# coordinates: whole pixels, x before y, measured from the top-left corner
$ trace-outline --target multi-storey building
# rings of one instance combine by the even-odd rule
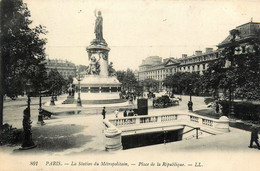
[[[228,35],[226,39],[216,46],[220,49],[220,50],[226,47],[234,46],[234,42],[236,46],[236,51],[239,53],[243,53],[248,50],[252,49],[252,47],[253,43],[260,42],[260,23],[254,22],[251,22],[238,26],[234,29],[230,30],[230,34]]]
[[[152,57],[152,58],[156,58],[158,60],[153,59],[151,63],[151,58],[151,57],[146,58],[139,67],[139,80],[141,81],[146,79],[149,78],[157,80],[159,83],[159,89],[163,89],[163,81],[167,76],[172,75],[177,72],[196,72],[202,75],[208,67],[208,63],[213,60],[216,60],[218,56],[218,52],[217,51],[213,51],[213,48],[206,48],[205,54],[201,52],[203,51],[195,51],[195,55],[189,56],[185,54],[182,55],[182,58],[178,59],[172,57],[168,58],[162,60],[162,58],[157,56],[158,57]],[[150,63],[146,61],[147,58],[150,62]]]
[[[183,55],[183,56],[180,60],[179,59],[180,63],[178,66],[178,71],[187,72],[196,72],[201,75],[203,75],[208,66],[208,63],[212,61],[217,59],[218,55],[218,51],[213,51],[213,48],[206,48],[206,49],[205,53],[202,53],[202,51],[195,51],[195,55],[189,56]]]
[[[62,75],[64,79],[68,79],[70,77],[68,76],[75,77],[76,73],[76,67],[74,63],[73,65],[73,63],[66,60],[51,59],[47,59],[46,62],[47,73],[48,73],[52,70],[50,69],[57,69],[58,72]]]
[[[163,80],[169,75],[171,75],[177,72],[196,72],[202,75],[208,67],[209,62],[216,60],[220,57],[219,53],[224,47],[234,46],[234,41],[236,45],[235,53],[245,53],[245,51],[253,51],[253,43],[260,42],[260,23],[250,22],[245,24],[238,26],[234,29],[230,31],[230,35],[223,41],[217,45],[218,50],[213,50],[213,48],[206,48],[205,52],[199,51],[195,51],[195,54],[191,56],[188,56],[184,53],[181,58],[175,59],[177,58],[171,58],[163,59],[157,56],[147,57],[142,63],[139,67],[139,80],[141,81],[150,78],[154,79],[158,81],[160,90],[163,86]]]

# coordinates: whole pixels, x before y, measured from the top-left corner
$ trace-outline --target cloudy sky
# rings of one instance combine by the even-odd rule
[[[94,14],[95,9],[102,11],[103,21],[103,35],[111,50],[109,54],[109,60],[113,62],[116,69],[122,70],[128,68],[137,69],[143,59],[149,56],[172,57],[180,58],[182,54],[192,55],[196,49],[204,51],[206,47],[212,47],[216,50],[216,45],[226,38],[230,30],[239,25],[249,22],[252,16],[254,22],[260,22],[260,2],[256,0],[246,1],[198,1],[194,2],[190,1],[157,0],[114,0],[106,1],[101,0],[97,1],[87,0],[23,0],[27,4],[32,16],[33,25],[45,25],[49,33],[46,36],[48,40],[46,47],[46,52],[49,59],[64,59],[79,64],[88,64],[88,57],[86,52],[86,48],[95,37],[94,32],[95,17]]]

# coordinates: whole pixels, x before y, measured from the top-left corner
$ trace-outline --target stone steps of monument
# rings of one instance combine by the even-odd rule
[[[123,103],[127,101],[126,99],[107,99],[105,100],[81,100],[81,103],[84,104],[112,104],[119,103]],[[63,102],[61,103],[64,104],[76,104],[77,102],[77,100],[73,98],[68,98]]]
[[[75,99],[73,98],[67,98],[66,100],[61,103],[64,104],[72,104],[76,103]]]
[[[110,104],[119,103],[123,103],[127,101],[128,100],[122,99],[107,99],[103,100],[81,100],[82,102],[82,104]]]
[[[73,116],[79,115],[77,116],[84,115],[94,115],[98,114],[98,115],[102,113],[103,107],[106,107],[106,111],[108,115],[110,114],[114,114],[114,111],[117,110],[122,113],[126,110],[128,111],[137,107],[134,105],[129,104],[129,105],[117,107],[118,106],[107,106],[105,105],[101,107],[87,108],[79,108],[75,109],[59,108],[58,109],[52,108],[47,109],[52,112],[57,116],[64,115],[75,115]]]

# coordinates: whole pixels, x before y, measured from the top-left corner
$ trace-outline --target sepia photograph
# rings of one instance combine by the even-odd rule
[[[33,170],[91,170],[95,171],[104,170],[181,170],[232,171],[257,170],[260,157],[259,133],[260,127],[260,0],[229,0],[225,1],[207,0],[70,0],[0,0],[0,119],[0,171]]]

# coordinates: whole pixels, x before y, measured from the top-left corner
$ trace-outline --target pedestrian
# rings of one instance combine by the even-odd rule
[[[219,111],[219,104],[220,103],[216,102],[216,112],[218,115]]]
[[[127,117],[127,113],[125,109],[123,116],[124,114],[124,117]]]
[[[118,115],[119,111],[117,110],[115,110],[115,117],[118,118]]]
[[[255,142],[259,150],[260,148],[260,146],[258,142],[258,131],[255,125],[254,125],[251,132],[251,137],[250,144],[249,148],[252,148],[253,142]]]
[[[133,96],[131,94],[129,97],[129,104],[133,104]]]
[[[105,119],[106,111],[104,106],[102,111],[103,119]]]
[[[131,109],[128,114],[128,116],[133,116],[134,114],[133,110]]]

